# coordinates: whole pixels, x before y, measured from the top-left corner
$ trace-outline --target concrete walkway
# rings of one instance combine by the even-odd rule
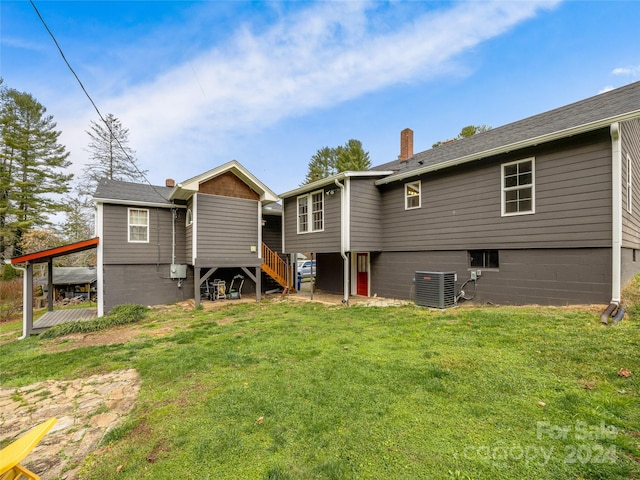
[[[140,388],[140,378],[135,370],[131,369],[69,381],[46,381],[19,388],[0,387],[0,440],[4,446],[34,426],[52,417],[58,418],[58,422],[22,463],[40,476],[42,480],[63,479],[72,480],[77,478],[78,470],[86,456],[96,449],[106,432],[120,423],[133,407]]]

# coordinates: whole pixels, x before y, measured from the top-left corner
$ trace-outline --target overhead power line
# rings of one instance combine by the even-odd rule
[[[52,39],[65,63],[75,78],[101,120],[106,126],[112,137],[116,142],[118,146],[124,154],[127,159],[138,173],[153,189],[160,197],[168,201],[170,200],[161,194],[138,167],[134,161],[124,148],[117,137],[114,133],[109,122],[106,121],[101,112],[70,63],[67,59],[62,49],[57,40],[40,13],[33,0],[29,0],[38,17],[46,30]]]

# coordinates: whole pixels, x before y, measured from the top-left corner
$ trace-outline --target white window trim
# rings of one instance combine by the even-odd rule
[[[421,181],[416,181],[412,182],[404,183],[405,210],[417,209],[421,208]],[[409,186],[411,186],[418,191],[418,206],[409,206],[409,198],[414,198],[414,196],[409,196],[407,192]]]
[[[193,214],[191,209],[189,207],[186,212],[185,225],[187,227],[191,227],[193,224]]]
[[[626,207],[627,212],[631,214],[633,209],[633,168],[631,156],[627,153],[627,171],[626,192],[627,196]]]
[[[325,212],[324,190],[319,190],[312,192],[296,197],[296,226],[298,234],[303,234],[320,232],[324,231],[325,219],[324,211]],[[313,196],[317,194],[322,195],[322,228],[318,229],[314,229],[313,216]],[[300,212],[299,210],[300,204],[299,200],[306,197],[307,201],[307,210],[306,214],[307,218],[307,231],[300,231]]]
[[[136,208],[128,208],[127,215],[127,219],[128,225],[127,229],[128,233],[128,243],[149,243],[149,238],[150,234],[149,229],[149,219],[150,217],[148,209]],[[147,213],[146,218],[147,216],[147,221],[145,226],[147,230],[146,240],[131,240],[131,226],[144,226],[141,224],[131,224],[131,210],[140,211],[146,211]]]
[[[524,215],[530,215],[535,213],[536,198],[535,193],[536,190],[535,185],[535,157],[530,157],[502,164],[501,167],[501,176],[500,180],[501,188],[501,214],[503,217]],[[505,167],[516,164],[523,163],[531,160],[532,166],[531,198],[531,210],[520,212],[513,212],[507,213],[505,210],[506,200],[505,195],[506,191],[515,190],[522,187],[513,187],[505,188]]]

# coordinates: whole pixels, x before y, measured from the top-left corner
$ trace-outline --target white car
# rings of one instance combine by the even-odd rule
[[[303,278],[311,278],[311,267],[313,262],[313,276],[316,277],[316,262],[314,259],[313,261],[309,260],[305,260],[298,265],[298,274]]]

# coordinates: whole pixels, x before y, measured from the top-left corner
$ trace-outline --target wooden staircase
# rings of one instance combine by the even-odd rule
[[[264,242],[262,245],[262,253],[263,263],[261,266],[262,270],[281,286],[286,289],[293,290],[293,280],[290,282],[287,281],[287,265],[277,253],[272,251]]]

